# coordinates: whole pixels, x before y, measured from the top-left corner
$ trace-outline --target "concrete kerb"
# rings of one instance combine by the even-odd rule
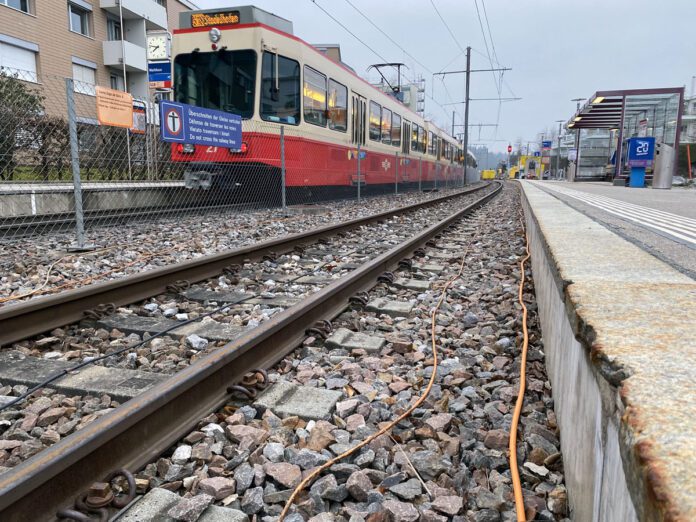
[[[689,295],[696,295],[696,285],[690,280],[556,200],[523,183],[523,200],[547,363],[561,435],[567,483],[574,520],[648,520],[657,519],[692,520],[696,513],[688,470],[693,468],[694,456],[682,432],[693,420],[690,410],[687,383],[677,365],[663,359],[672,359],[672,344],[681,345],[681,356],[687,360],[693,357],[679,336],[694,337],[694,327],[681,326],[673,321],[663,329],[656,328],[655,317],[671,308],[689,306]],[[633,271],[607,269],[619,257],[627,256],[640,266]],[[647,392],[645,388],[655,388],[646,381],[657,381],[657,391]],[[570,231],[576,232],[571,243],[566,235]],[[674,461],[675,453],[688,462]]]

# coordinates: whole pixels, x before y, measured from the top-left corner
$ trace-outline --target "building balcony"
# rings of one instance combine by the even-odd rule
[[[166,9],[153,0],[120,0],[122,7],[124,20],[144,19],[146,23],[147,30],[168,30]],[[120,16],[119,0],[104,0],[100,0],[100,7],[115,16]]]
[[[125,61],[126,70],[132,72],[147,72],[146,49],[127,41],[123,41],[123,50],[121,40],[103,41],[103,56],[105,65],[115,67],[121,69]],[[122,57],[125,53],[125,60]]]

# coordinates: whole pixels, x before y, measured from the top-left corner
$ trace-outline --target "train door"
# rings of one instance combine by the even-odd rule
[[[352,144],[363,146],[365,144],[366,124],[366,99],[360,95],[352,91],[352,110],[351,114],[352,118]]]

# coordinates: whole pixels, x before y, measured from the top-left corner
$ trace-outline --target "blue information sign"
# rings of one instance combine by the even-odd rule
[[[538,157],[542,154],[538,151],[534,151],[536,152],[533,152],[533,156],[536,157]]]
[[[632,138],[629,140],[628,155],[628,167],[650,167],[653,163],[655,147],[655,137],[644,137],[642,138]]]
[[[172,73],[171,62],[167,61],[165,62],[152,62],[148,63],[148,82],[167,82],[171,83]]]
[[[242,139],[241,116],[221,111],[197,107],[190,105],[176,102],[162,101],[160,105],[161,127],[161,136],[163,141],[224,147],[237,150],[241,148]]]
[[[542,141],[542,148],[546,149],[550,149],[552,146],[552,141]]]

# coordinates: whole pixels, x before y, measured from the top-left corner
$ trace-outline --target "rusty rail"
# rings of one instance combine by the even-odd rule
[[[323,227],[310,231],[281,237],[156,269],[110,281],[103,282],[0,308],[0,347],[83,319],[84,312],[105,304],[113,304],[118,307],[133,303],[165,292],[168,285],[184,280],[194,283],[217,276],[228,266],[241,263],[246,259],[253,261],[261,260],[264,255],[280,254],[292,251],[294,247],[313,242],[347,230],[379,221],[407,212],[432,206],[438,203],[478,191],[488,186],[487,184],[423,202]]]
[[[227,386],[238,381],[251,369],[268,367],[279,361],[302,341],[306,330],[320,320],[333,318],[348,306],[350,297],[373,286],[380,276],[450,225],[484,204],[500,192],[503,183],[496,182],[496,189],[345,276],[200,360],[153,388],[0,476],[0,520],[23,522],[52,519],[56,511],[67,506],[97,478],[119,468],[138,470],[170,447],[195,426],[203,415],[220,407],[229,397]]]

